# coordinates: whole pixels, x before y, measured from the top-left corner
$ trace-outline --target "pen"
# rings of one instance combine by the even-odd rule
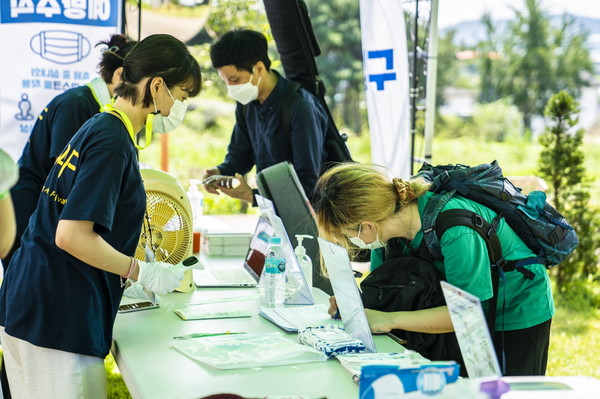
[[[225,331],[227,332],[219,333],[194,333],[180,336],[176,336],[172,338],[175,339],[189,339],[203,337],[218,336],[223,335],[244,334],[240,332],[236,333],[236,332]]]

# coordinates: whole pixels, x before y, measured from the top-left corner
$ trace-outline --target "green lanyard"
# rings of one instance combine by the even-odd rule
[[[106,104],[103,108],[104,112],[114,113],[122,121],[126,128],[134,145],[138,150],[142,150],[149,146],[151,142],[152,134],[152,129],[146,129],[145,140],[146,145],[142,147],[136,143],[136,136],[134,131],[133,126],[128,116],[123,112],[114,108],[113,104]]]

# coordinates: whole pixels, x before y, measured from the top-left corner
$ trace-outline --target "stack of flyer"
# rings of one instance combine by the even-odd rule
[[[254,218],[250,218],[251,223],[244,219],[237,221],[233,219],[228,223],[218,217],[203,215],[201,222],[202,227],[198,229],[201,236],[201,243],[200,248],[201,252],[207,255],[218,256],[246,256],[252,236],[253,229],[250,225],[254,226],[256,222]]]
[[[362,366],[369,365],[394,365],[400,368],[412,368],[431,363],[432,362],[418,353],[410,350],[406,350],[401,353],[361,353],[340,355],[336,356],[344,368],[352,375],[357,383],[361,373]]]
[[[251,233],[214,232],[206,231],[201,233],[202,240],[201,245],[201,250],[204,254],[214,256],[245,256],[248,250],[252,236]]]

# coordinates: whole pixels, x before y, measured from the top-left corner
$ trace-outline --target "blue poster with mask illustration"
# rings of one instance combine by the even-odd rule
[[[1,0],[0,5],[0,38],[0,50],[4,60],[0,65],[0,147],[9,153],[15,161],[19,158],[35,121],[42,110],[54,97],[70,88],[84,85],[97,76],[97,68],[104,46],[95,46],[101,41],[107,41],[111,35],[121,31],[122,0]]]

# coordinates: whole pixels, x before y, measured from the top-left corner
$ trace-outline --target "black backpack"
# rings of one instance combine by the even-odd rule
[[[412,256],[400,256],[387,259],[374,270],[361,282],[362,298],[365,308],[389,312],[394,311],[409,311],[425,309],[446,305],[440,283],[441,279],[439,274],[431,262]],[[430,360],[456,360],[461,366],[461,371],[465,369],[457,340],[454,333],[432,334],[413,332],[401,330],[392,330],[392,334],[400,338],[401,342],[407,349],[414,350]]]

